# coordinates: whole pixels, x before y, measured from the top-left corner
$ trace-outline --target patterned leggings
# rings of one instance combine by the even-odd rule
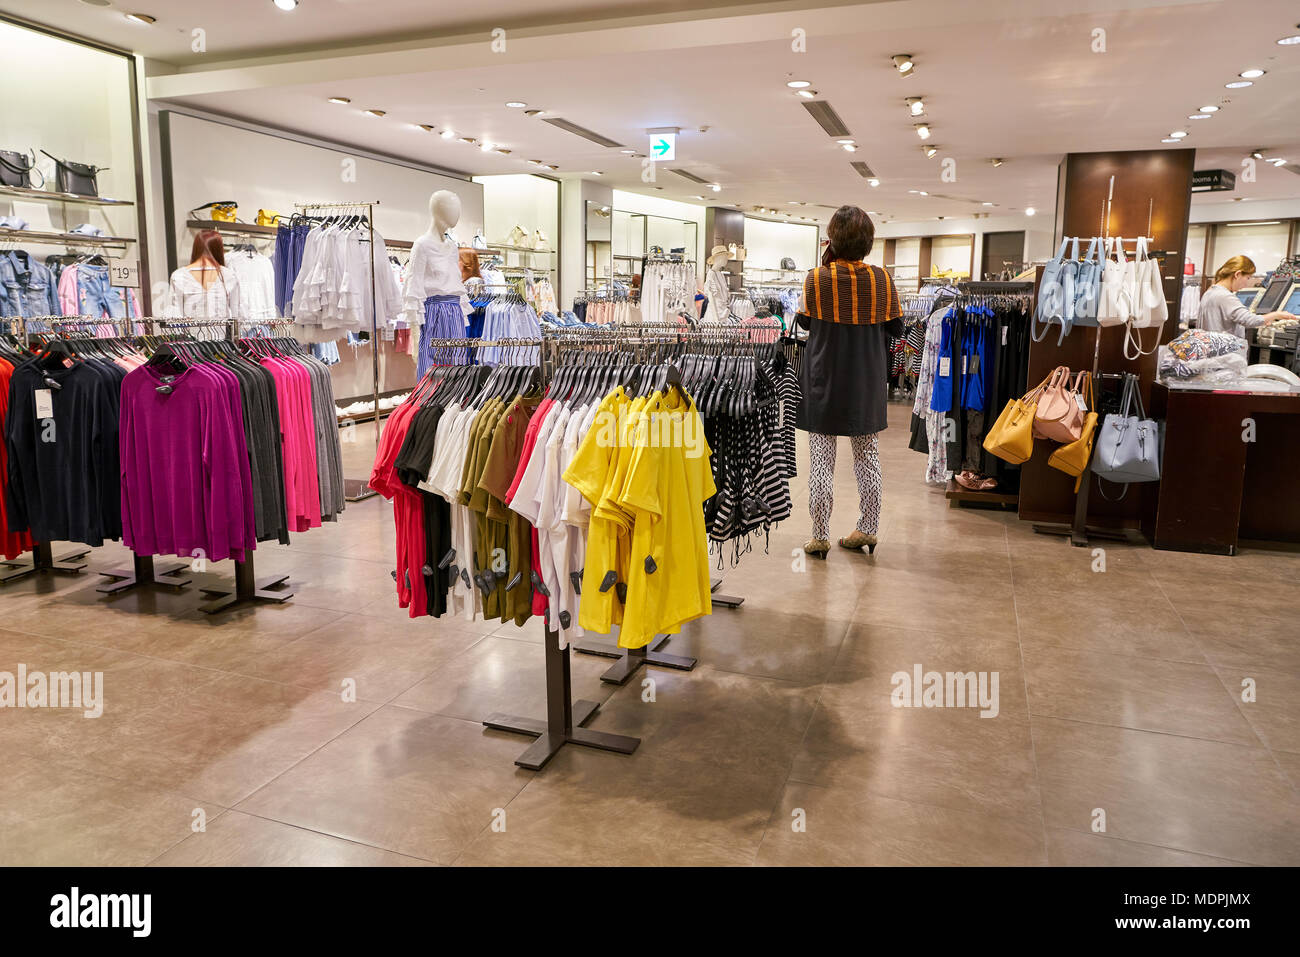
[[[828,540],[832,507],[837,437],[809,432],[808,437],[810,454],[809,505],[815,539]],[[877,434],[850,436],[854,460],[854,469],[860,497],[860,514],[856,529],[874,536],[878,532],[883,486],[877,443]]]

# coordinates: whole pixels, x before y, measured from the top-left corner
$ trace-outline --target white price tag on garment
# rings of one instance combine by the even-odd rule
[[[968,356],[963,353],[962,360],[962,373],[963,375],[967,374],[968,370]]]
[[[1076,402],[1080,410],[1084,412],[1088,411],[1086,403],[1083,395],[1079,393],[1075,393],[1074,396]]]
[[[109,259],[109,269],[110,285],[118,287],[140,288],[138,260],[114,259]]]
[[[941,357],[939,361],[939,366],[938,375],[941,377],[948,377],[950,374],[950,357]]]
[[[35,414],[38,421],[53,418],[52,390],[48,389],[38,389],[34,391],[35,399]]]
[[[1001,343],[1004,347],[1007,343],[1009,326],[1003,326],[1001,330]]]

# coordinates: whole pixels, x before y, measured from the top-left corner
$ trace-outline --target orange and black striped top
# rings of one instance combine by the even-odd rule
[[[804,310],[807,315],[827,321],[857,325],[879,324],[902,316],[901,305],[893,280],[883,268],[859,261],[835,260],[828,266],[821,266],[809,271],[804,284]]]

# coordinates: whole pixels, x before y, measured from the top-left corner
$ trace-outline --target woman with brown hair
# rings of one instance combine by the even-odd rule
[[[1237,291],[1253,287],[1257,281],[1255,264],[1248,257],[1239,255],[1228,259],[1215,274],[1215,282],[1200,300],[1197,326],[1208,331],[1232,333],[1240,338],[1245,338],[1245,330],[1266,325],[1278,320],[1297,318],[1290,313],[1278,311],[1262,315],[1253,314],[1236,296]]]
[[[175,270],[171,276],[167,299],[161,314],[169,318],[228,319],[240,317],[239,282],[234,272],[225,266],[224,245],[219,232],[204,228],[197,233],[192,244],[191,261],[188,266]]]
[[[887,427],[888,337],[902,334],[901,304],[892,279],[884,269],[863,262],[874,242],[874,227],[866,211],[847,205],[836,210],[828,227],[829,242],[820,267],[809,272],[804,284],[803,307],[796,320],[809,333],[800,372],[802,396],[795,425],[808,433],[810,455],[809,492],[814,537],[804,546],[806,552],[824,559],[830,548],[829,532],[838,436],[850,437],[859,494],[859,516],[854,532],[838,540],[843,548],[875,552],[883,487],[876,435]]]

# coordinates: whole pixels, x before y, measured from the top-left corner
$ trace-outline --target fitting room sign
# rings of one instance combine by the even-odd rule
[[[109,272],[111,285],[121,287],[139,288],[140,284],[138,260],[114,259],[109,259]]]

